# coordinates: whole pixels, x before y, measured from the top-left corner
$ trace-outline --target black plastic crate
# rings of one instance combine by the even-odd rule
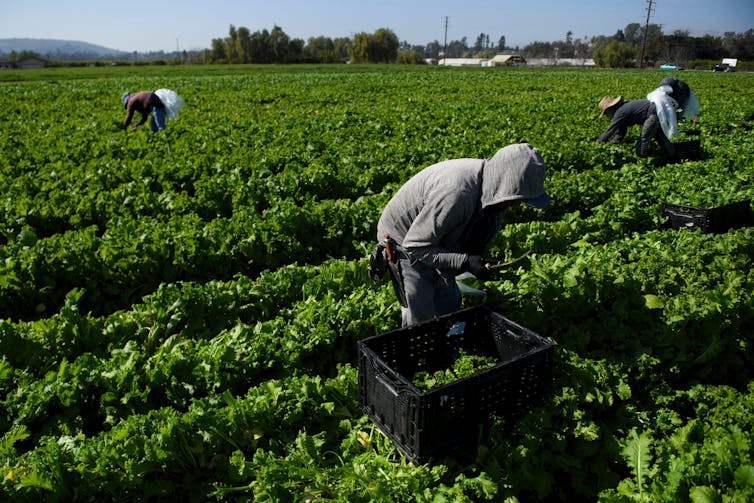
[[[701,160],[701,141],[698,139],[693,139],[691,140],[674,142],[675,156],[678,160],[685,161]]]
[[[384,432],[411,462],[421,463],[474,447],[482,430],[497,416],[513,421],[539,402],[552,384],[553,343],[490,309],[485,305],[479,305],[420,324],[391,331],[359,341],[359,403],[372,421]],[[459,351],[498,359],[496,364],[473,375],[427,390],[421,390],[410,381],[420,371],[432,372],[450,367]]]
[[[750,199],[745,199],[738,202],[712,208],[702,208],[666,203],[662,203],[660,214],[660,228],[686,228],[692,230],[698,229],[705,233],[723,233],[733,228],[748,226],[751,220]]]

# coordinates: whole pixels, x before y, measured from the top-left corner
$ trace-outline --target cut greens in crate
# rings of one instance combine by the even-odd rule
[[[498,359],[494,356],[471,354],[463,350],[459,350],[453,361],[452,365],[444,369],[434,370],[423,370],[416,372],[412,379],[412,383],[421,390],[427,390],[460,380],[492,367],[498,363]]]

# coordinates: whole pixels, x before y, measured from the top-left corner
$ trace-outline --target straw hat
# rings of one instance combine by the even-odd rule
[[[601,111],[600,117],[604,116],[606,111],[611,107],[621,102],[623,98],[620,96],[613,98],[609,95],[602,98],[598,105]]]

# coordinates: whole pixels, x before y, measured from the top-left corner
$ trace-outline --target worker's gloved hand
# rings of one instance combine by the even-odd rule
[[[487,267],[487,262],[482,256],[478,255],[469,255],[466,264],[466,269],[478,279],[483,281],[490,279],[492,275],[491,271]]]

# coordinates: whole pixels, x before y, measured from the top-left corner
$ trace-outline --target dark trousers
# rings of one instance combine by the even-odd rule
[[[151,112],[150,127],[152,133],[156,133],[157,131],[166,129],[166,123],[165,121],[166,117],[165,106],[157,95],[153,92],[150,97],[150,104],[152,108]]]
[[[409,259],[401,258],[400,263],[405,297],[407,305],[402,307],[402,326],[405,327],[457,311],[461,306],[462,300],[460,291],[455,279],[455,275],[449,274],[441,274],[438,270],[419,262],[412,263]]]
[[[647,118],[643,124],[641,133],[636,145],[636,152],[637,156],[644,158],[648,157],[651,140],[655,139],[667,156],[672,157],[675,152],[672,144],[665,135],[661,127],[654,103],[650,107]]]

